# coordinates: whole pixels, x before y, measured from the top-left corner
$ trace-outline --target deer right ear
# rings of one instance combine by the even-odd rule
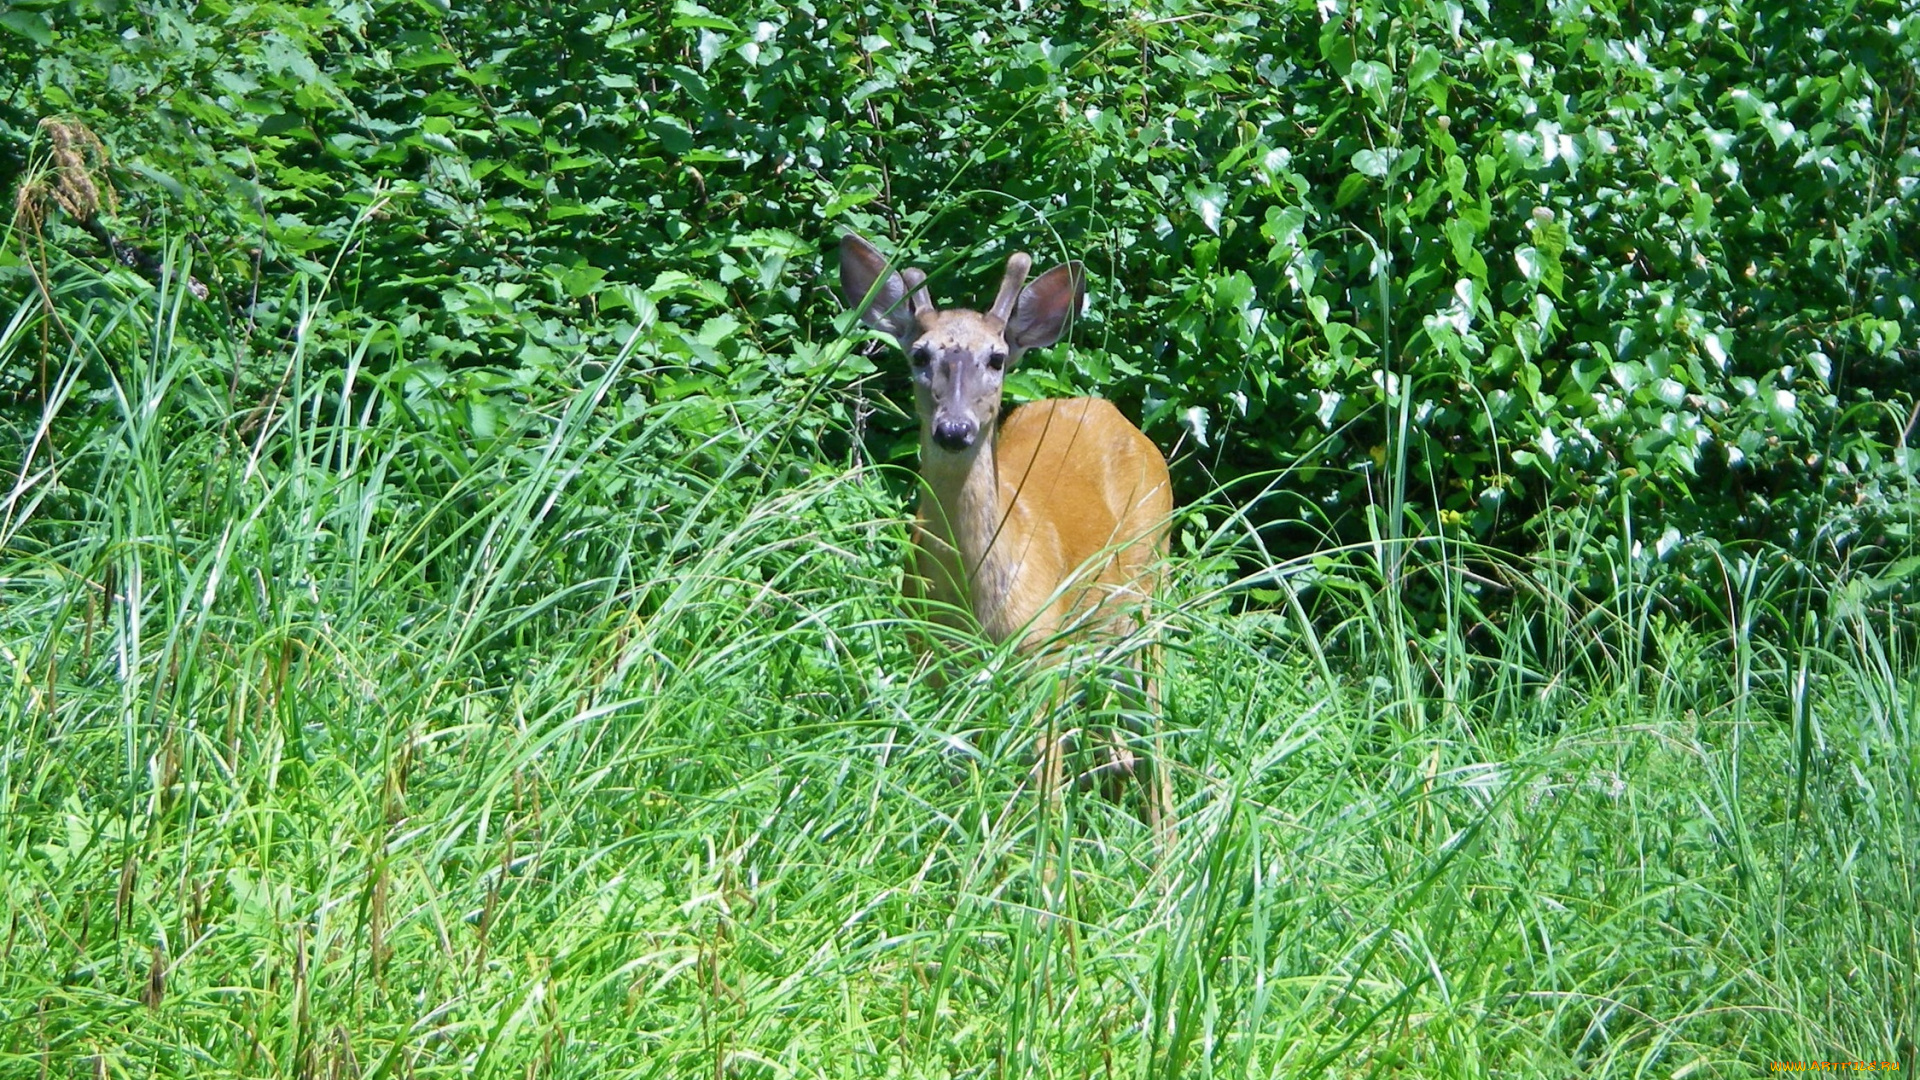
[[[884,256],[874,247],[856,234],[847,233],[839,244],[840,292],[848,307],[858,311],[862,322],[893,337],[905,349],[919,334],[914,312],[932,306],[923,285],[924,275],[911,271],[911,282],[900,273],[891,271]]]
[[[1020,291],[1007,322],[1006,339],[1015,349],[1043,348],[1055,344],[1078,309],[1084,296],[1084,270],[1079,262],[1075,261],[1051,268]]]

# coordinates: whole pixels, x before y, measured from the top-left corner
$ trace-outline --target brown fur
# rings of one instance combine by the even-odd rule
[[[1067,628],[1125,634],[1155,589],[1155,565],[1165,552],[1165,528],[1172,509],[1168,469],[1158,448],[1104,399],[1082,398],[1038,401],[1015,409],[969,462],[929,474],[919,503],[910,594],[973,613],[982,633],[999,643],[1020,635],[1023,648],[1040,647]]]

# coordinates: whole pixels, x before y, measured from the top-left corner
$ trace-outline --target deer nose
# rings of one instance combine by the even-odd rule
[[[938,447],[949,452],[958,452],[968,449],[973,443],[978,433],[978,425],[970,420],[947,420],[936,422],[933,431],[933,440]]]

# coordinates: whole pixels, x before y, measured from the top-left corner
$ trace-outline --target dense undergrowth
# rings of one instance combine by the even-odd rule
[[[1762,540],[1809,559],[1890,562],[1911,542],[1909,503],[1920,314],[1920,137],[1910,120],[1920,69],[1920,18],[1900,2],[1840,3],[1303,3],[1212,9],[1177,0],[1125,7],[1079,2],[914,5],[896,0],[442,5],[414,0],[183,4],[28,0],[0,24],[0,170],[38,177],[63,125],[84,124],[113,168],[103,232],[151,266],[170,240],[189,241],[211,302],[270,340],[285,340],[296,316],[320,318],[332,367],[366,334],[375,366],[416,365],[416,379],[470,402],[482,426],[530,380],[570,377],[572,357],[616,350],[652,297],[686,333],[656,336],[678,395],[710,398],[706,431],[722,434],[724,405],[788,374],[827,378],[828,457],[854,437],[870,459],[905,462],[912,453],[900,373],[820,352],[838,307],[815,273],[842,229],[856,228],[927,264],[943,302],[972,298],[1011,245],[1087,261],[1094,301],[1070,349],[1019,375],[1022,394],[1099,389],[1172,447],[1183,498],[1286,468],[1289,482],[1254,519],[1274,544],[1296,549],[1439,531],[1525,554],[1568,540],[1558,514],[1603,507],[1580,534],[1598,548],[1635,529],[1686,570],[1708,574],[1714,541]],[[335,264],[337,304],[315,313],[286,302],[292,275]],[[105,255],[44,192],[51,243]],[[234,372],[260,394],[278,374],[272,360]],[[1371,517],[1386,483],[1405,485],[1395,516]]]
[[[1082,796],[1050,808],[1023,787],[1036,724],[1047,677],[1004,655],[941,691],[918,676],[897,616],[900,507],[878,475],[793,453],[792,427],[817,422],[804,382],[736,411],[727,449],[688,441],[667,404],[628,396],[647,323],[574,392],[538,394],[488,441],[422,416],[390,374],[314,367],[310,343],[295,340],[271,400],[235,399],[185,325],[192,294],[180,273],[155,290],[99,280],[18,307],[0,348],[17,360],[53,334],[66,343],[43,409],[10,411],[9,443],[24,450],[1,513],[0,880],[9,917],[0,955],[0,1061],[12,1072],[172,1075],[967,1076],[1750,1073],[1778,1060],[1912,1061],[1918,678],[1910,629],[1862,579],[1782,566],[1765,550],[1727,553],[1721,626],[1686,625],[1664,614],[1640,561],[1622,554],[1612,595],[1596,605],[1549,559],[1520,567],[1513,632],[1489,643],[1410,641],[1390,573],[1427,576],[1443,596],[1483,562],[1443,542],[1278,559],[1256,579],[1236,576],[1257,533],[1225,502],[1195,505],[1180,524],[1163,687],[1181,835],[1164,851],[1123,804]],[[87,368],[106,374],[103,401],[74,393]]]
[[[1919,159],[1908,124],[1920,20],[1899,7],[1328,5],[1263,9],[738,6],[26,3],[0,11],[0,162],[16,173],[0,286],[0,1076],[1749,1076],[1776,1063],[1914,1062],[1920,1022],[1920,666],[1915,656],[1914,252]],[[908,462],[899,382],[836,317],[816,269],[846,227],[890,237],[963,301],[1011,241],[1088,258],[1094,303],[1072,343],[1031,357],[1016,393],[1109,392],[1172,454],[1183,493],[1156,639],[1180,833],[1160,849],[1125,798],[1037,799],[1026,784],[1038,729],[1102,719],[1046,709],[1058,671],[963,640],[956,679],[927,679],[898,606]]]

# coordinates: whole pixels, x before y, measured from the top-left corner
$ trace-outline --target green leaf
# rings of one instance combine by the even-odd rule
[[[1439,50],[1430,44],[1422,44],[1416,51],[1413,62],[1408,66],[1407,83],[1409,90],[1420,88],[1440,71],[1442,64],[1442,56]]]
[[[1304,245],[1307,214],[1305,207],[1268,206],[1261,229],[1261,235],[1273,245],[1269,255],[1269,261],[1284,262]]]
[[[577,217],[594,216],[595,212],[594,208],[577,200],[564,198],[554,198],[547,201],[546,212],[547,220],[555,222]]]
[[[52,27],[45,15],[38,12],[9,10],[0,13],[0,27],[29,40],[42,47],[50,46],[53,40]]]
[[[671,25],[677,29],[701,29],[721,31],[737,34],[741,32],[739,26],[730,20],[716,15],[696,4],[689,3],[685,0],[680,0],[675,5],[676,14]]]
[[[435,49],[407,50],[393,60],[394,68],[405,71],[422,70],[458,65],[459,61],[455,55],[446,49]]]
[[[1370,60],[1353,63],[1347,74],[1347,79],[1374,101],[1376,109],[1383,110],[1387,107],[1389,91],[1392,80],[1392,72],[1385,64]]]
[[[757,251],[764,254],[776,254],[788,257],[796,257],[812,254],[816,249],[815,245],[794,233],[783,229],[760,229],[731,238],[728,247]]]
[[[1537,284],[1542,276],[1541,257],[1537,249],[1530,245],[1521,245],[1513,252],[1516,265],[1529,284]]]
[[[1270,149],[1263,155],[1259,168],[1263,179],[1270,184],[1275,184],[1285,175],[1292,160],[1292,153],[1286,147],[1275,147]]]
[[[1204,226],[1212,233],[1219,235],[1221,218],[1226,207],[1227,193],[1224,187],[1217,183],[1188,185],[1184,192],[1186,201],[1200,217]]]
[[[1210,417],[1208,410],[1201,406],[1195,405],[1189,407],[1181,412],[1180,419],[1182,426],[1186,428],[1200,446],[1207,447],[1211,445],[1208,440],[1208,432]]]
[[[696,51],[703,71],[711,67],[726,48],[727,40],[712,29],[702,29],[698,36]]]
[[[1335,209],[1344,208],[1368,188],[1368,178],[1362,174],[1355,172],[1347,175],[1337,190],[1334,202]]]
[[[1353,153],[1351,163],[1354,170],[1364,176],[1376,179],[1384,179],[1389,175],[1393,161],[1393,155],[1388,151],[1373,149],[1364,149]]]
[[[1318,43],[1321,56],[1338,78],[1345,79],[1354,63],[1355,54],[1353,43],[1346,30],[1343,19],[1329,19],[1322,27]]]
[[[694,144],[693,132],[682,119],[671,114],[659,114],[646,125],[647,130],[654,135],[668,152],[678,155],[691,150]]]

